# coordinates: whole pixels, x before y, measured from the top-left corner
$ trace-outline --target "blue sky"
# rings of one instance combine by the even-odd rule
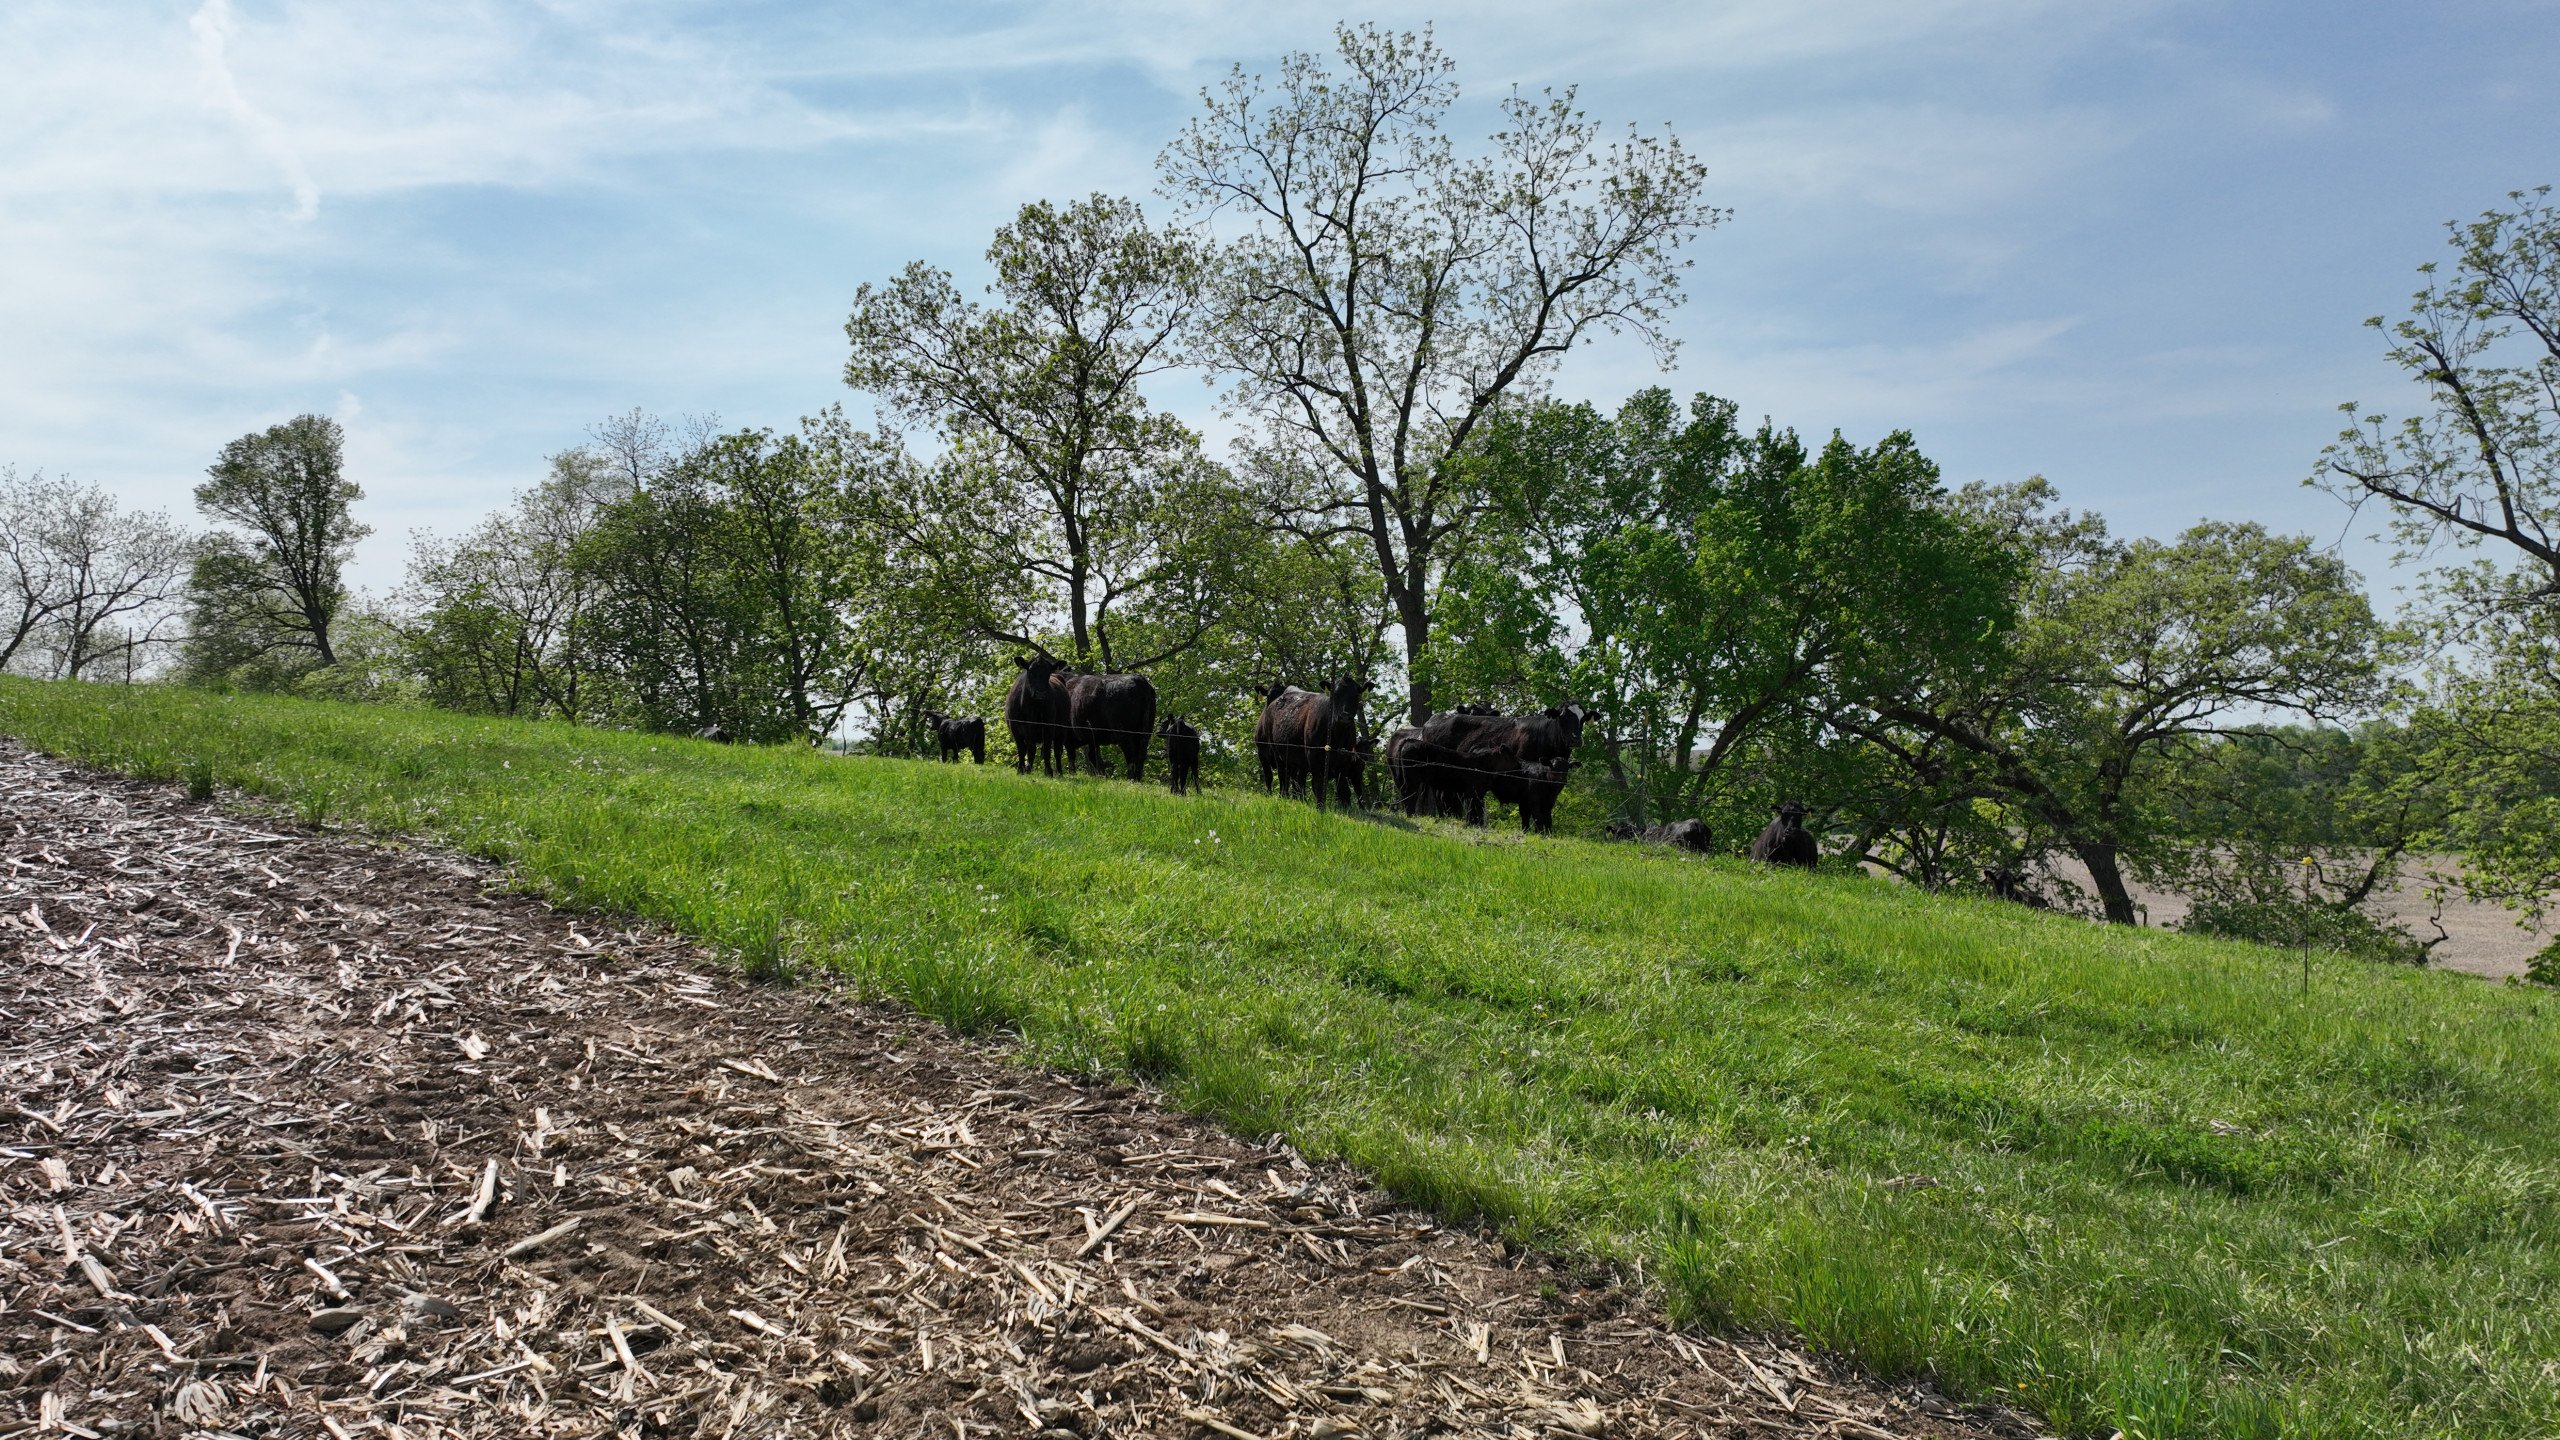
[[[2344,510],[2300,484],[2351,397],[2396,408],[2407,398],[2361,318],[2401,307],[2448,221],[2560,176],[2560,2],[2439,0],[2394,4],[2091,0],[1770,0],[1766,3],[1378,6],[1340,15],[1296,5],[274,4],[12,0],[0,9],[0,462],[71,473],[176,512],[223,441],[307,409],[340,417],[373,525],[358,577],[377,590],[396,584],[412,528],[461,529],[606,414],[635,406],[774,427],[841,399],[842,320],[855,287],[923,257],[974,280],[989,232],[1026,199],[1151,191],[1154,157],[1230,63],[1265,70],[1287,49],[1323,46],[1335,18],[1436,26],[1467,91],[1453,128],[1481,135],[1506,88],[1574,84],[1600,119],[1672,125],[1709,166],[1709,196],[1733,217],[1696,243],[1676,370],[1662,375],[1633,343],[1581,351],[1557,378],[1561,394],[1611,402],[1644,383],[1712,391],[1813,434],[1911,429],[1954,481],[2043,473],[2126,532],[2169,533],[2200,517],[2251,518],[2336,538]],[[1158,402],[1222,435],[1208,390],[1168,381]],[[2387,595],[2384,549],[2352,542],[2349,553]]]

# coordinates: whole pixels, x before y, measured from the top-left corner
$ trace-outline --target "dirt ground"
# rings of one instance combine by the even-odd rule
[[[1867,1379],[1770,1339],[1673,1333],[1640,1291],[1397,1207],[1354,1175],[1168,1112],[1145,1091],[1046,1073],[820,982],[756,987],[677,939],[507,894],[495,872],[440,854],[314,835],[0,746],[0,1435],[363,1436],[1149,1436],[2028,1436],[2025,1422]]]

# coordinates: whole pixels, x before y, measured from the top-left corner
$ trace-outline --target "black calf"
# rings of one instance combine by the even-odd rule
[[[942,762],[950,762],[962,751],[970,753],[978,764],[985,764],[986,733],[984,720],[980,717],[951,717],[932,711],[925,711],[924,716],[935,732]]]

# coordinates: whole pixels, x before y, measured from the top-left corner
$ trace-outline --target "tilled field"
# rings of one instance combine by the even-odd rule
[[[486,867],[254,821],[0,745],[0,1435],[692,1435],[1101,1436],[1698,1435],[1974,1436],[2031,1434],[2015,1421],[1860,1379],[1777,1344],[1677,1334],[1652,1321],[1646,1299],[1396,1207],[1353,1175],[1164,1111],[1141,1091],[1047,1074],[821,984],[752,986],[679,939],[505,894]]]

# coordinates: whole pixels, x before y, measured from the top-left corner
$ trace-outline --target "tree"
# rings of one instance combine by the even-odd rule
[[[548,477],[457,541],[420,540],[413,555],[407,597],[415,618],[407,629],[409,652],[431,702],[451,708],[498,714],[550,713],[574,723],[604,714],[609,686],[597,685],[588,619],[598,585],[590,568],[579,563],[579,551],[606,496],[617,490],[619,479],[606,455],[578,448],[552,456]]]
[[[2257,524],[2201,523],[2173,541],[2112,541],[2094,519],[2051,510],[2052,488],[2039,480],[2006,490],[1969,486],[1959,503],[2008,527],[2015,543],[2035,559],[2025,574],[2016,636],[1983,664],[1944,671],[1906,697],[1844,711],[1834,722],[1881,748],[1920,755],[1911,738],[1932,741],[1940,782],[1999,797],[2034,842],[2058,844],[2087,866],[2107,920],[2130,924],[2136,918],[2125,877],[2127,859],[2146,866],[2161,835],[2154,788],[2168,759],[2197,739],[2243,730],[2271,711],[2320,718],[2356,714],[2382,698],[2380,636],[2354,572],[2303,538],[2273,535]]]
[[[2526,573],[2523,586],[2456,585],[2472,604],[2560,601],[2560,213],[2545,188],[2510,194],[2515,211],[2490,211],[2470,224],[2449,227],[2457,255],[2451,276],[2440,280],[2431,262],[2407,317],[2389,327],[2389,357],[2427,390],[2428,409],[2397,422],[2347,403],[2351,424],[2323,454],[2321,471],[2312,478],[2355,505],[2382,502],[2409,560],[2446,546],[2496,545]],[[2365,323],[2383,331],[2382,316]]]
[[[172,602],[186,568],[188,543],[162,513],[125,511],[104,489],[38,473],[21,480],[13,468],[0,468],[0,575],[7,592],[5,624],[0,626],[0,669],[33,655],[42,657],[44,673],[61,678],[85,678],[102,666],[119,666],[128,673],[157,644],[174,617]]]
[[[343,432],[334,420],[307,414],[228,443],[195,494],[199,510],[210,519],[235,527],[238,533],[215,532],[199,545],[190,582],[189,670],[207,679],[262,663],[335,664],[333,624],[349,598],[342,574],[353,545],[371,531],[353,520],[351,510],[363,491],[343,476]]]
[[[1781,728],[1804,750],[1821,742],[1804,721],[1905,694],[1919,679],[1996,646],[2009,625],[2018,561],[1990,524],[1950,511],[1936,470],[1904,432],[1862,449],[1835,435],[1817,454],[1768,424],[1746,433],[1731,402],[1700,394],[1683,410],[1667,390],[1649,389],[1606,418],[1588,405],[1543,404],[1497,417],[1484,433],[1480,463],[1494,514],[1445,589],[1451,622],[1427,658],[1429,677],[1509,700],[1565,692],[1596,701],[1607,722],[1601,741],[1623,816],[1639,824],[1698,813],[1715,797],[1726,764]]]
[[[5,632],[0,632],[0,669],[12,664],[64,604],[59,557],[49,539],[53,493],[65,482],[49,478],[40,470],[23,479],[13,466],[0,469],[0,567],[5,567],[8,609]]]
[[[1040,609],[1062,619],[1072,659],[1138,670],[1196,643],[1216,617],[1220,592],[1188,521],[1222,510],[1223,477],[1200,458],[1197,438],[1176,420],[1149,410],[1140,384],[1175,361],[1174,343],[1196,303],[1200,256],[1187,237],[1150,229],[1135,203],[1098,195],[1063,208],[1044,202],[1025,205],[988,248],[996,305],[967,300],[948,273],[917,261],[886,286],[862,286],[846,328],[852,348],[845,382],[875,394],[893,417],[933,426],[950,450],[927,484],[873,515],[934,568],[951,593],[982,598],[972,623],[987,636],[1032,645]],[[1111,617],[1146,606],[1166,625],[1144,648],[1116,645]]]
[[[2424,409],[2397,422],[2347,404],[2352,423],[2326,451],[2313,479],[2356,506],[2381,503],[2406,562],[2450,551],[2474,557],[2434,573],[2427,593],[2439,647],[2428,703],[2411,717],[2411,729],[2429,742],[2423,766],[2445,787],[2446,807],[2439,842],[2463,855],[2465,889],[2539,918],[2560,886],[2560,595],[2560,212],[2546,187],[2510,194],[2511,208],[2448,227],[2455,255],[2449,275],[2429,263],[2407,316],[2387,327],[2380,316],[2366,322],[2389,336],[2388,357],[2425,389]]]
[[[2422,763],[2443,785],[2448,801],[2440,841],[2463,858],[2463,886],[2472,897],[2504,904],[2531,920],[2546,918],[2560,889],[2560,605],[2515,610],[2473,630],[2470,652],[2439,666],[2429,703],[2411,715],[2411,727],[2427,741]],[[2539,972],[2546,980],[2560,980],[2560,968],[2548,965]]]
[[[858,585],[844,535],[848,517],[843,473],[823,461],[838,458],[791,435],[777,441],[763,431],[728,436],[700,459],[732,512],[730,539],[741,590],[759,621],[752,659],[766,688],[775,695],[795,737],[813,743],[831,732],[852,698],[864,662],[848,607]]]
[[[2164,844],[2150,869],[2190,902],[2185,928],[2287,946],[2309,945],[2388,961],[2421,962],[2446,932],[2426,941],[2363,910],[2391,888],[2413,846],[2441,829],[2444,793],[2440,773],[2426,762],[2427,739],[2407,726],[2377,719],[2353,727],[2265,726],[2197,740],[2168,757],[2157,791]]]
[[[1482,425],[1508,398],[1535,388],[1566,350],[1603,330],[1638,334],[1666,361],[1671,347],[1658,322],[1679,297],[1677,248],[1721,216],[1697,198],[1704,171],[1671,135],[1628,134],[1612,143],[1576,106],[1573,91],[1507,96],[1488,156],[1460,157],[1440,128],[1457,95],[1453,65],[1430,37],[1343,26],[1335,33],[1339,69],[1304,51],[1284,59],[1276,84],[1236,71],[1159,161],[1163,189],[1197,218],[1242,228],[1215,256],[1211,300],[1197,329],[1196,355],[1235,381],[1227,404],[1263,427],[1252,448],[1275,514],[1308,535],[1362,538],[1402,632],[1414,720],[1430,713],[1427,655],[1442,571],[1482,505],[1460,461]]]
[[[642,477],[633,491],[603,504],[574,557],[593,588],[586,613],[595,664],[612,672],[630,720],[653,729],[688,730],[717,725],[746,739],[815,741],[830,731],[860,688],[864,659],[854,620],[861,572],[847,548],[855,531],[845,458],[811,439],[749,430],[692,445]]]

